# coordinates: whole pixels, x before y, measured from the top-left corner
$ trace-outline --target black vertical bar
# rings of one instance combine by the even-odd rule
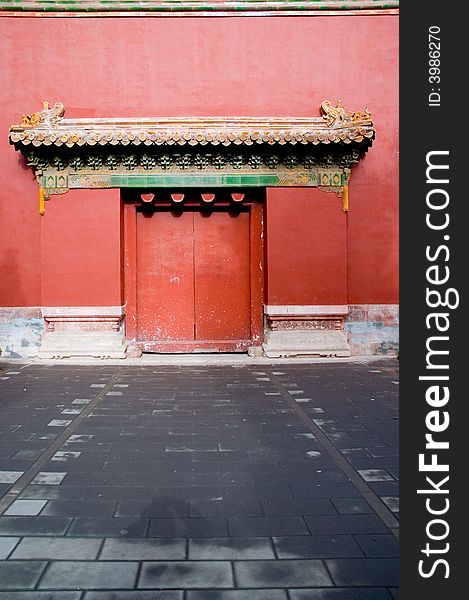
[[[465,476],[464,421],[463,411],[468,400],[464,372],[467,368],[467,330],[463,306],[466,302],[469,253],[466,246],[465,205],[468,201],[465,183],[467,166],[463,165],[463,147],[469,134],[467,104],[463,91],[467,78],[465,64],[467,58],[466,3],[437,0],[400,0],[400,207],[401,333],[400,356],[401,378],[401,599],[450,600],[468,595],[463,568],[466,521],[463,512],[467,503],[461,487]]]

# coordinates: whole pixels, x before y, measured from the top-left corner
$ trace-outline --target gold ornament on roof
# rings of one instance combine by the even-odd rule
[[[43,110],[41,111],[35,112],[29,115],[22,115],[22,125],[25,126],[35,127],[43,123],[50,126],[54,126],[57,122],[65,114],[65,108],[63,104],[57,101],[51,109],[49,109],[49,102],[43,102]]]
[[[326,100],[321,103],[320,108],[321,113],[326,122],[329,127],[344,125],[348,124],[352,122],[355,123],[365,121],[371,121],[371,114],[366,106],[364,112],[356,112],[348,111],[342,107],[341,100],[338,100],[336,107],[333,107],[330,101]]]

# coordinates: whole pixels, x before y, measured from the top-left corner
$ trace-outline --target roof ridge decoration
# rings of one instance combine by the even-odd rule
[[[398,9],[400,0],[223,0],[0,0],[0,13],[13,12],[17,14],[32,12],[41,13],[73,13],[128,14],[145,12],[160,14],[202,13],[207,14],[263,13],[276,14],[284,12],[293,13],[309,13],[329,11],[368,11]]]
[[[64,119],[65,107],[61,102],[56,102],[51,110],[45,101],[43,110],[22,117],[22,124],[10,126],[10,142],[18,148],[29,145],[38,146],[65,145],[70,148],[74,146],[141,145],[151,146],[172,145],[238,145],[267,144],[272,145],[317,144],[362,142],[375,136],[370,113],[367,108],[362,112],[353,112],[343,109],[340,99],[334,108],[329,100],[321,102],[321,117],[176,117],[113,119]]]
[[[327,99],[320,104],[320,117],[271,116],[255,117],[237,116],[217,117],[99,118],[65,118],[65,106],[57,101],[51,109],[46,101],[42,110],[23,116],[21,124],[11,125],[9,133],[9,142],[26,157],[28,165],[33,168],[40,187],[41,215],[45,200],[51,195],[65,193],[71,188],[176,187],[220,187],[315,186],[344,197],[344,210],[347,185],[352,166],[358,163],[372,144],[375,134],[372,116],[367,107],[362,111],[349,111],[338,101],[335,107]]]
[[[22,125],[25,127],[31,127],[43,124],[54,127],[63,116],[65,112],[65,108],[63,104],[59,102],[55,103],[53,108],[49,109],[49,102],[44,102],[42,111],[32,113],[31,115],[22,115]]]

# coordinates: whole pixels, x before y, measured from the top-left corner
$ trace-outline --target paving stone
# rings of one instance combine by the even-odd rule
[[[211,517],[218,516],[264,516],[264,512],[260,500],[250,498],[246,499],[239,498],[238,500],[233,499],[201,500],[190,503],[190,517],[201,516]]]
[[[163,539],[126,539],[106,539],[100,555],[100,560],[136,560],[140,561],[147,560],[184,560],[186,556],[186,539],[173,539],[169,540]]]
[[[39,516],[33,517],[23,516],[19,517],[15,516],[0,516],[0,535],[7,535],[30,536],[39,535],[43,536],[62,535],[66,532],[71,522],[70,518],[48,517]]]
[[[104,486],[108,485],[113,486],[117,486],[125,484],[126,474],[124,473],[113,473],[109,474],[101,473],[85,473],[69,472],[62,484],[66,486],[72,485],[73,486],[85,485],[90,486]],[[147,478],[146,484],[151,485]]]
[[[226,498],[242,498],[246,499],[250,498],[255,499],[269,499],[288,498],[292,498],[292,493],[288,485],[282,483],[275,485],[274,484],[268,485],[246,486],[238,486],[224,489],[224,494]]]
[[[138,588],[174,589],[197,588],[229,588],[233,587],[233,577],[230,563],[219,561],[194,561],[192,562],[144,562],[138,584]]]
[[[390,600],[391,597],[384,588],[354,588],[330,589],[314,589],[304,590],[293,589],[289,590],[289,595],[291,600]]]
[[[393,496],[397,497],[399,493],[399,483],[396,481],[386,481],[382,482],[368,482],[368,485],[376,495],[381,496],[379,497],[386,496]]]
[[[399,542],[392,534],[384,534],[382,535],[354,535],[355,539],[364,553],[366,557],[372,558],[399,557]]]
[[[47,564],[46,562],[40,561],[32,561],[28,562],[20,561],[2,561],[0,564],[0,589],[6,590],[23,589],[33,589],[38,581]]]
[[[72,422],[72,420],[65,420],[57,419],[53,419],[46,425],[53,427],[65,427],[71,424]]]
[[[259,588],[301,586],[301,587],[318,586],[324,587],[333,585],[331,580],[322,561],[316,560],[290,560],[280,561],[257,561],[235,562],[234,566],[237,585],[242,588]]]
[[[384,469],[358,469],[358,472],[363,479],[367,482],[388,481],[392,481],[395,479]]]
[[[80,600],[81,598],[82,592],[60,591],[61,592],[39,591],[31,591],[1,592],[0,590],[0,600]]]
[[[73,522],[67,534],[73,536],[110,537],[145,537],[148,527],[148,519],[136,518],[114,517],[101,519],[88,517],[77,517]]]
[[[127,501],[121,502],[117,505],[116,516],[158,517],[189,517],[189,504],[180,502],[170,498],[155,498],[150,501],[144,502]]]
[[[340,514],[350,514],[371,513],[374,511],[370,506],[364,499],[357,497],[353,498],[341,498],[331,499],[332,503]]]
[[[194,560],[206,559],[233,560],[254,560],[275,558],[270,538],[222,538],[200,539],[189,539],[189,559]]]
[[[83,600],[183,600],[184,591],[154,591],[156,590],[146,591],[128,591],[98,592],[94,591],[85,593]]]
[[[397,513],[399,512],[399,498],[395,496],[381,496],[381,499],[392,512]]]
[[[133,588],[137,577],[138,567],[138,563],[134,562],[121,562],[117,568],[115,563],[96,562],[82,561],[84,562],[70,561],[64,561],[60,562],[51,562],[40,583],[39,588],[63,590],[66,589],[105,589],[103,590]]]
[[[23,475],[24,471],[12,471],[0,470],[0,483],[14,483]]]
[[[38,515],[42,510],[46,504],[48,500],[26,500],[20,499],[13,502],[3,514],[5,515],[18,516],[22,515],[25,516],[31,516]]]
[[[20,540],[20,538],[16,537],[0,537],[0,560],[6,559],[11,552],[13,550]]]
[[[289,487],[293,496],[299,498],[309,498],[324,497],[328,498],[339,497],[348,497],[355,496],[357,492],[356,487],[351,483],[319,483],[309,484],[302,483],[294,484],[290,484]]]
[[[32,485],[58,485],[62,483],[67,474],[66,472],[39,472],[34,478],[31,482]]]
[[[28,460],[33,461],[40,457],[41,455],[44,451],[44,449],[38,449],[36,450],[21,450],[15,453],[11,458],[13,460]]]
[[[295,516],[285,517],[248,517],[242,518],[234,517],[228,519],[230,535],[235,537],[252,536],[272,536],[309,534],[309,532],[302,518]]]
[[[202,518],[182,518],[162,519],[150,519],[150,525],[148,537],[226,537],[228,534],[228,528],[226,520],[221,518],[212,518],[208,519]]]
[[[287,600],[287,595],[285,590],[276,590],[272,589],[266,590],[226,590],[222,591],[218,590],[214,590],[190,591],[186,592],[186,599],[189,600]]]
[[[44,499],[49,500],[63,499],[84,500],[89,491],[89,487],[73,486],[67,486],[33,485],[35,486],[28,485],[20,495],[20,499]]]
[[[13,553],[11,558],[18,559],[71,560],[69,559],[82,560],[91,560],[97,557],[102,541],[101,539],[97,539],[44,537],[24,537]]]
[[[72,517],[91,516],[95,518],[104,517],[112,517],[116,507],[116,502],[104,501],[85,501],[63,500],[50,500],[41,515],[54,516],[68,516]]]
[[[337,514],[337,512],[329,499],[325,498],[291,498],[293,499],[265,500],[261,501],[266,516],[306,515],[318,515]]]
[[[355,534],[378,533],[387,533],[388,531],[383,522],[374,514],[352,515],[343,515],[331,516],[327,515],[321,516],[306,516],[305,520],[312,535],[331,534]]]
[[[103,487],[99,486],[94,487],[84,488],[88,493],[86,495],[87,500],[97,499],[118,501],[125,500],[132,500],[137,501],[145,499],[148,504],[155,498],[156,492],[156,488],[148,486],[149,487],[139,487],[107,486]],[[64,490],[69,489],[73,491],[76,487],[67,486]]]
[[[60,462],[67,462],[73,460],[75,460],[79,458],[81,454],[81,452],[75,451],[59,451],[55,453],[51,459],[51,461]]]
[[[326,559],[326,564],[335,584],[338,586],[396,586],[399,584],[399,560],[392,558],[352,558],[350,559]]]
[[[363,554],[359,546],[351,535],[316,535],[312,536],[296,536],[274,537],[273,540],[277,554],[280,559],[306,558],[333,558],[362,557]]]

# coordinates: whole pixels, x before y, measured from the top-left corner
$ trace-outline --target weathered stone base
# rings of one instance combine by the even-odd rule
[[[36,356],[40,345],[41,336],[44,330],[44,321],[43,321],[40,308],[36,307],[0,307],[0,358],[25,358]]]
[[[347,306],[300,306],[265,306],[264,311],[267,325],[263,347],[264,355],[268,357],[309,356],[350,356],[350,350],[343,328],[344,318],[347,313]]]
[[[264,355],[271,358],[302,356],[341,357],[345,357],[350,356],[350,350],[345,333],[342,331],[326,330],[306,330],[296,329],[294,330],[272,331],[267,331],[263,345]]]
[[[265,306],[266,328],[262,349],[257,347],[249,350],[248,354],[258,356],[262,351],[266,357],[311,356],[392,355],[398,354],[399,334],[398,305],[393,304],[334,306]],[[88,357],[107,358],[125,358],[133,355],[139,349],[128,349],[124,334],[124,307],[74,307],[64,308],[6,307],[0,308],[0,358],[26,358],[38,356],[42,358]]]
[[[42,315],[46,324],[46,330],[42,338],[38,358],[59,358],[82,357],[109,358],[126,358],[127,343],[125,339],[123,327],[124,307],[118,306],[116,307],[88,307],[42,308]]]
[[[352,355],[396,355],[399,350],[399,304],[371,304],[369,305],[349,305],[349,313],[344,326],[350,346]]]

